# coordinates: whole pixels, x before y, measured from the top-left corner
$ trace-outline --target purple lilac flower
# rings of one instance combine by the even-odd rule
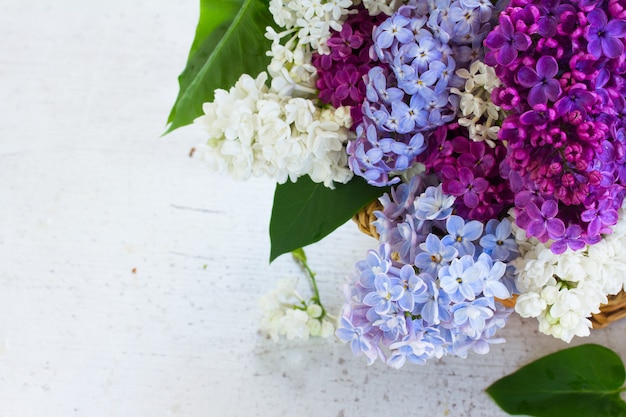
[[[555,121],[557,116],[556,111],[552,108],[544,104],[536,104],[534,107],[521,114],[519,120],[523,125],[539,127],[543,130],[548,127],[549,123]],[[571,101],[572,104],[566,104],[571,108],[578,105],[576,95],[574,95]],[[561,114],[564,114],[568,110],[564,110]]]
[[[538,33],[545,38],[553,38],[557,33],[557,28],[560,21],[560,16],[565,12],[574,13],[575,11],[574,7],[568,4],[563,4],[558,0],[543,0],[537,7],[541,16],[538,21]]]
[[[457,159],[458,165],[474,170],[477,174],[486,175],[494,169],[496,162],[495,154],[487,151],[487,147],[484,142],[474,142],[472,141],[467,144],[468,146],[467,152],[463,152]]]
[[[595,98],[594,94],[582,88],[571,88],[567,93],[554,104],[559,116],[578,111],[584,116],[587,114],[587,109],[591,107],[595,102]]]
[[[600,9],[595,9],[588,14],[587,19],[590,24],[588,31],[588,52],[598,58],[603,55],[609,58],[616,58],[623,54],[624,49],[624,45],[621,39],[626,33],[626,21],[619,19],[613,19],[609,22],[604,11]]]
[[[387,75],[383,67],[378,66],[371,69],[368,74],[368,78],[369,82],[367,90],[367,99],[373,102],[379,100],[387,104],[400,101],[404,98],[404,92],[400,89],[396,87],[391,87],[387,88]]]
[[[325,103],[331,103],[334,107],[345,106],[351,106],[351,115],[353,119],[353,130],[362,120],[361,105],[365,97],[366,90],[363,77],[371,67],[368,51],[372,44],[372,39],[371,35],[374,25],[381,22],[382,16],[370,16],[366,9],[356,6],[357,13],[348,15],[339,32],[333,31],[327,42],[331,54],[325,55],[313,54],[312,63],[317,68],[318,78],[316,85],[319,90],[319,99]]]
[[[337,71],[335,76],[335,80],[337,83],[337,87],[333,96],[331,96],[330,100],[334,107],[339,107],[348,99],[357,104],[362,99],[363,93],[359,90],[362,89],[362,84],[361,75],[354,66],[347,65],[344,69]]]
[[[327,44],[331,51],[330,55],[336,59],[345,59],[349,57],[353,54],[353,50],[359,50],[365,41],[366,38],[360,30],[355,31],[349,21],[348,24],[343,24],[338,36],[332,36],[328,39]]]
[[[558,72],[558,65],[554,57],[550,56],[542,56],[537,62],[536,70],[531,67],[525,66],[520,69],[517,74],[520,84],[530,89],[528,96],[528,103],[533,107],[539,104],[545,105],[549,99],[552,102],[556,101],[561,93],[561,88],[559,82],[554,78]]]
[[[457,180],[449,180],[443,183],[443,190],[447,193],[456,196],[462,196],[463,201],[468,208],[475,208],[480,203],[480,194],[484,193],[490,184],[483,178],[479,177],[475,177],[474,173],[468,167],[462,167],[457,170],[457,175],[450,175],[459,179]]]
[[[552,252],[556,254],[561,254],[565,252],[569,246],[569,248],[574,251],[582,249],[585,247],[585,243],[581,238],[582,230],[580,226],[576,224],[568,226],[562,238],[552,243],[551,248]]]
[[[626,17],[626,5],[623,0],[609,0],[608,4],[608,8],[609,14],[613,16],[615,18],[621,19],[625,19]]]
[[[390,237],[389,244],[396,250],[401,261],[408,262],[414,259],[418,251],[418,242],[423,241],[423,234],[425,233],[424,222],[416,219],[412,216],[407,216],[404,222],[399,222],[397,225],[395,230]]]
[[[472,7],[459,2],[451,5],[448,11],[448,18],[456,22],[453,29],[456,36],[462,36],[471,33],[477,33],[481,24],[481,17],[478,3]],[[489,20],[490,16],[482,16],[488,20]]]
[[[588,227],[587,232],[589,236],[596,236],[607,231],[605,228],[616,225],[618,218],[618,213],[612,206],[611,201],[604,200],[596,207],[590,208],[581,214],[581,220],[588,222]]]
[[[533,236],[545,243],[548,239],[559,239],[565,234],[565,226],[562,220],[557,217],[559,210],[558,203],[554,200],[545,200],[542,204],[540,209],[534,202],[527,205],[525,213],[527,217],[528,224],[525,228],[529,236]]]
[[[408,104],[401,101],[396,101],[391,103],[392,109],[392,117],[397,118],[398,122],[397,126],[395,130],[399,133],[409,133],[419,128],[426,126],[428,121],[428,112],[424,109],[425,105],[424,99],[418,95],[413,95]],[[418,132],[423,146],[424,141],[422,134]]]
[[[621,0],[604,2],[581,0],[512,0],[510,6],[501,12],[498,25],[485,41],[487,47],[492,48],[485,58],[494,68],[503,85],[494,90],[493,101],[510,112],[499,133],[500,138],[507,141],[507,154],[501,166],[510,186],[518,195],[515,200],[517,225],[542,241],[553,240],[552,251],[560,254],[568,248],[576,250],[599,241],[602,234],[611,232],[616,213],[626,193],[626,176],[622,174],[625,160],[618,133],[624,124],[622,116],[624,79],[623,58],[626,27]],[[514,49],[513,38],[529,37],[530,42],[527,48]],[[512,45],[506,51],[505,38]]]
[[[346,300],[337,334],[340,339],[350,343],[354,354],[358,356],[365,355],[370,363],[380,358],[393,367],[400,367],[407,362],[423,364],[430,358],[437,358],[447,354],[465,356],[469,350],[478,346],[478,352],[484,352],[488,345],[497,341],[493,337],[497,329],[503,327],[510,312],[494,301],[492,293],[500,295],[509,294],[503,283],[498,282],[504,271],[502,262],[494,262],[488,254],[482,253],[476,260],[470,255],[454,258],[451,263],[439,272],[439,279],[426,272],[416,274],[412,264],[391,261],[388,246],[382,244],[380,253],[371,250],[368,254],[369,260],[359,262],[346,292]],[[386,273],[377,273],[374,287],[363,286],[363,270],[379,271],[378,265],[386,265],[392,262]],[[396,286],[401,287],[402,296],[396,297],[390,289]]]
[[[485,45],[492,50],[495,56],[495,60],[498,64],[506,66],[510,64],[517,58],[519,53],[528,50],[531,44],[531,39],[527,34],[517,31],[509,17],[505,15],[500,18],[500,26],[489,34],[485,41]]]
[[[478,191],[474,187],[474,194],[466,197],[468,205],[464,198],[458,198],[454,202],[456,212],[464,218],[473,219],[485,222],[502,215],[512,206],[514,195],[508,180],[501,172],[496,161],[502,160],[506,155],[506,148],[503,142],[498,141],[493,149],[480,142],[475,142],[469,139],[467,129],[453,123],[442,126],[434,131],[427,149],[418,159],[423,162],[426,167],[426,172],[435,174],[443,184],[441,190],[450,192],[449,183],[453,182],[453,187],[461,185],[457,193],[459,197],[464,195],[462,183],[459,178],[459,169],[464,168],[470,171],[464,171],[468,176],[473,176],[475,182],[479,183]],[[482,192],[480,187],[486,183],[487,187]],[[469,207],[477,202],[474,196],[478,197],[478,203],[473,207]]]

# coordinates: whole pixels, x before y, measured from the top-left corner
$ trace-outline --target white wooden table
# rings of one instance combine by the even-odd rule
[[[261,417],[500,416],[504,415],[483,392],[490,383],[530,361],[568,345],[536,332],[536,322],[513,318],[501,334],[508,339],[507,345],[496,345],[488,356],[472,355],[469,359],[445,358],[437,362],[395,370],[379,364],[367,368],[363,358],[353,358],[349,348],[334,340],[273,343],[258,335],[258,298],[281,278],[300,275],[297,266],[285,255],[269,266],[268,226],[274,185],[264,178],[240,183],[210,172],[187,154],[190,148],[203,139],[200,131],[189,127],[160,138],[178,87],[176,78],[184,66],[197,21],[198,1],[47,0],[31,1],[0,0],[0,417],[157,417],[170,416]],[[353,264],[377,243],[359,233],[353,224],[346,224],[331,236],[307,249],[311,265],[318,273],[323,298],[328,308],[336,312],[342,304],[341,287]],[[595,342],[609,347],[626,357],[625,322],[621,322],[574,343]]]

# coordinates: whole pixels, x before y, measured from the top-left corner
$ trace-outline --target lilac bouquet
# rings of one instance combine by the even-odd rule
[[[230,20],[203,15],[187,68],[181,77],[181,92],[170,117],[171,129],[193,121],[204,128],[209,139],[193,154],[217,170],[224,170],[240,180],[263,174],[277,181],[270,231],[272,246],[271,259],[321,239],[376,198],[383,207],[375,212],[379,246],[358,263],[346,287],[346,301],[335,334],[371,363],[378,358],[395,367],[449,354],[465,357],[469,351],[487,353],[490,344],[504,341],[495,335],[513,311],[501,301],[518,295],[514,310],[523,317],[539,319],[539,330],[567,341],[590,333],[592,315],[626,284],[626,226],[622,207],[626,190],[625,72],[626,2],[622,0],[501,0],[496,4],[482,0],[269,0],[244,0]],[[315,321],[327,318],[316,290],[315,297]],[[214,1],[202,0],[206,9],[217,7]]]

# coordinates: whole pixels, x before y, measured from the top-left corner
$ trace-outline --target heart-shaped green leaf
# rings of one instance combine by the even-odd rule
[[[337,184],[334,190],[327,188],[321,183],[315,183],[307,176],[299,178],[295,183],[289,182],[277,185],[275,192],[270,225],[271,252],[270,262],[282,254],[287,253],[320,240],[342,225],[367,204],[383,194],[389,188],[380,188],[369,185],[360,177],[355,177],[346,184]]]
[[[588,344],[563,350],[544,357],[495,382],[486,391],[504,411],[510,414],[518,414],[542,417],[626,417],[626,404],[620,397],[621,387],[625,380],[626,374],[621,359],[610,349],[594,344]]]
[[[179,94],[168,118],[169,126],[166,133],[170,132],[177,128],[191,123],[194,119],[202,114],[202,104],[213,100],[215,88],[230,88],[239,79],[240,75],[246,73],[255,78],[260,72],[265,71],[270,60],[266,53],[272,44],[264,35],[267,26],[273,25],[273,20],[266,3],[262,0],[201,0],[200,18],[186,67],[179,77]]]

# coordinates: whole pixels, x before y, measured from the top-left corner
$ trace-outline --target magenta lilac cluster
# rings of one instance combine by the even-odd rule
[[[484,61],[493,67],[504,85],[493,92],[493,102],[509,112],[500,132],[500,139],[507,141],[508,150],[503,168],[516,195],[515,202],[518,225],[540,241],[555,240],[551,247],[554,253],[561,253],[569,247],[575,250],[600,241],[601,235],[609,233],[618,220],[617,210],[621,207],[625,192],[626,170],[625,98],[626,93],[624,43],[626,32],[624,1],[586,0],[515,0],[499,15],[499,24],[487,37],[484,43],[489,50]]]
[[[379,251],[370,251],[365,259],[357,263],[355,273],[346,293],[347,297],[337,334],[340,339],[350,342],[354,355],[365,355],[370,363],[379,358],[395,368],[407,362],[422,364],[431,358],[448,354],[464,357],[472,350],[478,353],[488,353],[490,343],[500,343],[504,340],[495,337],[496,331],[504,326],[512,310],[504,307],[496,298],[505,299],[516,293],[509,261],[517,256],[518,252],[509,220],[491,220],[485,224],[475,220],[468,221],[452,213],[455,197],[442,193],[442,184],[426,186],[428,181],[416,176],[407,184],[401,184],[381,199],[384,207],[377,215],[376,225],[382,244]]]
[[[442,184],[444,192],[456,197],[455,210],[457,214],[467,219],[485,222],[494,218],[500,218],[513,206],[514,196],[510,189],[509,182],[500,175],[500,163],[504,158],[507,152],[504,143],[498,141],[493,148],[489,146],[484,142],[475,142],[469,138],[467,129],[455,123],[449,123],[438,128],[432,133],[427,150],[420,157],[420,161],[425,165],[426,173],[434,173]]]
[[[312,63],[317,69],[318,79],[316,85],[319,91],[319,98],[322,102],[331,104],[336,108],[342,106],[350,106],[354,129],[362,121],[361,104],[365,97],[365,84],[362,77],[368,73],[372,66],[369,51],[373,43],[371,34],[374,26],[382,21],[384,15],[370,16],[367,10],[359,6],[354,9],[358,12],[349,15],[343,24],[340,32],[334,32],[327,42],[331,54],[322,54],[314,53]]]
[[[467,67],[471,60],[480,55],[479,45],[490,28],[489,24],[492,14],[492,3],[475,0],[436,1],[418,0],[403,6],[395,13],[374,29],[372,36],[374,43],[369,55],[380,64],[370,69],[366,77],[366,98],[362,105],[363,121],[357,128],[357,139],[349,143],[348,150],[350,167],[356,174],[364,177],[370,184],[380,186],[392,184],[399,182],[398,174],[414,165],[418,157],[425,149],[430,135],[434,129],[456,119],[459,101],[459,97],[450,93],[450,87],[460,87],[464,82],[454,73],[459,67]]]

